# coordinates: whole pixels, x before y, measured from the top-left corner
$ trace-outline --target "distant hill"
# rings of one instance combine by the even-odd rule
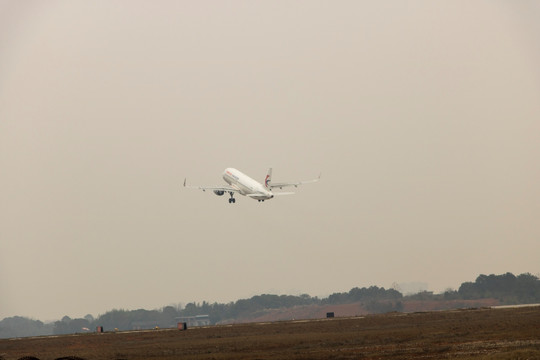
[[[499,275],[481,275],[473,282],[463,283],[458,290],[450,290],[440,294],[424,291],[413,295],[403,296],[399,291],[375,286],[360,288],[356,287],[347,292],[336,293],[322,299],[305,294],[299,296],[263,294],[225,304],[204,302],[200,303],[188,303],[184,308],[166,307],[159,310],[112,310],[95,319],[89,314],[83,319],[72,319],[66,316],[61,320],[50,324],[17,316],[0,320],[0,338],[33,336],[37,335],[66,334],[94,331],[98,325],[108,330],[116,329],[121,330],[148,329],[156,327],[165,328],[175,327],[178,320],[204,315],[210,324],[215,324],[324,318],[328,312],[333,312],[336,317],[341,317],[390,312],[412,312],[522,304],[540,303],[540,278],[527,273],[516,276],[510,273]]]
[[[316,319],[325,318],[328,313],[334,313],[334,317],[349,317],[373,314],[362,302],[357,302],[346,304],[296,306],[291,308],[269,309],[265,311],[240,318],[223,322],[223,324],[229,323],[252,322],[265,322],[282,321],[304,319]],[[401,312],[418,312],[435,311],[468,308],[481,308],[501,305],[499,301],[495,299],[461,300],[411,300],[403,299]]]

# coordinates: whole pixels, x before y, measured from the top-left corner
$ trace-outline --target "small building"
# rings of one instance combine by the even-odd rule
[[[188,327],[210,326],[210,320],[209,315],[197,315],[195,316],[191,316],[179,317],[175,318],[176,323],[186,323]]]

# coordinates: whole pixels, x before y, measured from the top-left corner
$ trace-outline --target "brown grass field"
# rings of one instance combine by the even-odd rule
[[[0,339],[0,360],[35,359],[43,360],[68,359],[252,359],[492,359],[540,359],[540,307],[522,307],[499,309],[478,309],[413,313],[393,313],[360,317],[297,321],[241,324],[190,329],[183,331],[173,329],[116,333],[112,332],[65,336],[12,339]]]

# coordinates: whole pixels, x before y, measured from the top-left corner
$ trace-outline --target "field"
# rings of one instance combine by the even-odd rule
[[[75,335],[69,336],[11,339],[0,340],[0,359],[9,360],[37,358],[41,360],[68,359],[293,359],[492,359],[540,359],[540,307],[524,307],[499,309],[476,309],[418,313],[394,313],[361,317],[266,323],[259,323],[193,328],[183,331],[174,329],[146,331]]]

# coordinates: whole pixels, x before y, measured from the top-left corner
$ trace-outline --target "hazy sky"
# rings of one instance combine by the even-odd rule
[[[538,1],[307,1],[169,1],[0,1],[0,318],[18,315],[44,320],[100,314],[115,308],[148,309],[193,301],[226,302],[263,293],[326,295],[368,285],[391,287],[395,283],[422,281],[436,293],[475,279],[479,274],[540,272],[540,6]],[[306,180],[323,173],[321,182],[303,186],[296,194],[261,203],[241,196],[233,206],[224,197],[180,187],[185,177],[195,185],[220,185],[223,168],[234,167],[261,181],[271,165],[275,181]]]

